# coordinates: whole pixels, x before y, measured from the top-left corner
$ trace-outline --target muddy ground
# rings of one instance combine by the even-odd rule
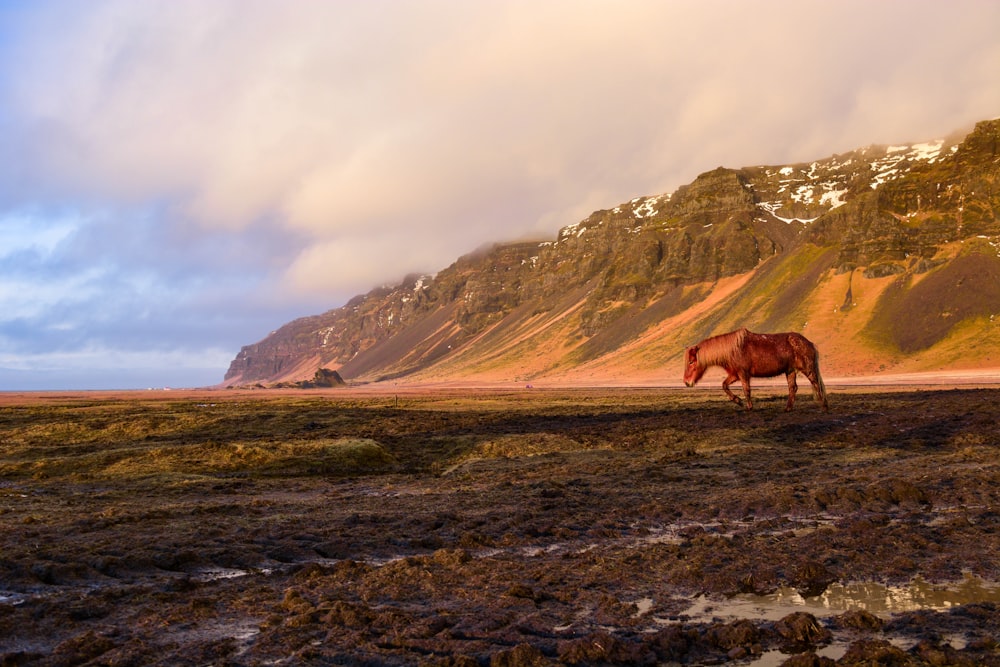
[[[717,390],[551,390],[309,394],[209,392],[189,395],[47,395],[0,399],[0,665],[407,665],[694,664],[891,665],[1000,664],[1000,607],[994,582],[1000,581],[1000,390],[832,390],[829,414],[803,395],[791,414],[780,391],[758,390],[755,412],[742,413]],[[853,585],[897,592],[911,604],[885,611],[864,598],[837,609],[828,596]],[[943,602],[921,606],[914,580],[943,594]],[[778,595],[792,607],[766,608]]]

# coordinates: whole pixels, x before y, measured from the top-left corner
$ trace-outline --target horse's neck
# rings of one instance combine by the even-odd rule
[[[702,344],[699,354],[699,362],[706,366],[724,365],[731,361],[736,350],[740,348],[749,332],[744,328],[733,332],[714,337]]]

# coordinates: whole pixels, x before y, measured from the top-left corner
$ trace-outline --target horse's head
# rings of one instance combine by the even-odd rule
[[[698,362],[698,345],[687,348],[685,355],[685,366],[683,379],[686,386],[693,387],[701,378],[705,372],[707,367]]]

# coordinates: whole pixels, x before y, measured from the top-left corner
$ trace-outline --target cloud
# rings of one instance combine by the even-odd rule
[[[895,4],[707,3],[502,2],[340,3],[191,2],[59,4],[39,16],[26,44],[25,70],[16,76],[14,100],[30,133],[34,160],[24,178],[31,184],[125,201],[170,197],[204,226],[240,229],[265,216],[328,243],[330,238],[436,219],[502,203],[516,232],[536,226],[536,209],[514,203],[529,190],[549,190],[566,201],[609,183],[625,198],[649,183],[671,188],[694,177],[675,166],[678,154],[710,153],[720,164],[766,152],[820,132],[851,137],[900,126],[941,133],[940,122],[971,121],[979,111],[959,102],[970,92],[958,87],[945,107],[930,92],[974,67],[974,79],[962,81],[988,107],[998,102],[980,84],[996,71],[996,40],[984,28],[999,12],[986,3],[909,5],[904,13]],[[49,39],[69,22],[77,28],[64,39]],[[443,230],[462,224],[447,218]]]
[[[154,382],[157,360],[171,359],[169,366],[158,366],[163,374],[179,377],[185,368],[196,374],[191,384],[206,385],[202,363],[212,358],[217,382],[227,366],[218,351],[228,349],[230,358],[247,335],[262,337],[267,330],[301,314],[307,304],[277,290],[278,277],[297,250],[296,243],[258,231],[252,244],[245,237],[222,231],[200,232],[193,243],[183,225],[172,224],[169,211],[150,210],[123,218],[119,213],[82,216],[68,211],[33,211],[0,218],[0,237],[4,242],[0,263],[0,390],[57,383],[46,388],[61,388],[68,378],[94,378],[83,386],[123,387],[121,377],[147,377],[139,385],[179,384],[169,381]],[[145,369],[144,374],[124,374],[126,366]],[[104,365],[94,368],[87,366],[102,358]],[[33,380],[30,375],[33,368],[40,374]]]
[[[0,250],[0,261],[20,267],[0,287],[34,325],[67,316],[66,302],[77,304],[74,329],[114,347],[111,321],[143,319],[143,300],[170,314],[171,321],[230,318],[249,327],[336,306],[354,294],[413,271],[434,272],[487,241],[553,236],[558,228],[635,196],[670,191],[711,167],[804,161],[872,143],[926,140],[1000,113],[999,4],[989,1],[804,3],[787,0],[610,3],[602,0],[332,2],[77,0],[0,7],[0,154],[19,157],[0,161],[0,239],[18,238],[18,256]],[[274,325],[259,328],[211,336],[211,347],[253,342]],[[108,314],[104,319],[78,315],[100,300]],[[80,218],[70,241],[58,218]],[[204,328],[192,325],[182,336],[192,347]],[[151,344],[169,346],[168,338],[149,332]],[[239,311],[257,313],[251,324]]]
[[[0,355],[0,390],[48,390],[101,389],[107,390],[176,387],[207,387],[216,385],[220,380],[218,368],[224,367],[232,356],[223,348],[205,349],[194,352],[187,350],[161,353],[124,351],[117,348],[87,348],[68,353],[48,353],[36,355]]]

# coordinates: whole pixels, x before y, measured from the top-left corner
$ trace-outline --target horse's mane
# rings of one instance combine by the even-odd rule
[[[741,347],[746,337],[750,333],[745,327],[732,332],[708,338],[698,343],[697,357],[699,364],[704,366],[723,365],[732,360],[736,353]]]

